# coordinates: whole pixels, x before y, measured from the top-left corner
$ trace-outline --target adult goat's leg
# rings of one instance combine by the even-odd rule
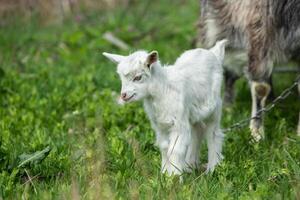
[[[229,49],[226,53],[226,57],[224,60],[224,68],[225,74],[224,72],[225,80],[225,88],[224,99],[224,103],[227,104],[233,103],[235,96],[234,88],[234,84],[244,73],[244,69],[247,64],[247,60],[248,60],[246,51],[239,50],[235,49]]]
[[[236,80],[240,77],[233,72],[229,70],[225,69],[224,78],[225,76],[225,86],[224,99],[224,103],[228,105],[228,104],[232,104],[234,100],[235,96],[234,87]]]
[[[265,81],[251,81],[251,86],[252,104],[252,108],[251,117],[253,118],[250,123],[251,134],[253,137],[255,141],[259,141],[260,139],[264,138],[264,133],[263,116],[263,112],[259,112],[265,107],[266,100],[271,89],[270,85]]]
[[[300,113],[299,111],[299,117],[298,124],[297,133],[299,137],[300,135]]]
[[[272,101],[273,100],[275,99],[275,96],[273,84],[273,79],[271,74],[268,80],[268,84],[269,84],[271,88],[270,92],[268,96],[268,100]]]
[[[248,51],[248,70],[250,82],[252,101],[252,108],[251,117],[253,118],[250,123],[251,134],[254,140],[257,141],[261,140],[264,136],[263,114],[265,114],[260,110],[264,109],[266,102],[267,98],[271,91],[270,78],[273,66],[273,64],[269,58],[268,46],[266,40],[265,35],[255,35],[258,34],[254,31],[254,33],[250,34],[250,47]],[[253,31],[258,27],[254,27],[249,30]]]

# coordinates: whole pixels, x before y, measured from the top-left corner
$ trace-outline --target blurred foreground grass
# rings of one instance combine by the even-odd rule
[[[116,104],[116,99],[120,86],[115,70],[115,66],[102,56],[103,51],[128,54],[128,51],[121,51],[101,37],[109,30],[130,45],[130,52],[139,49],[158,50],[163,63],[172,63],[177,56],[185,50],[191,48],[191,43],[196,33],[195,25],[198,17],[199,6],[196,0],[178,1],[148,1],[138,2],[126,9],[119,8],[107,13],[92,13],[77,21],[69,20],[64,25],[40,28],[34,22],[28,25],[11,25],[0,30],[0,118],[0,199],[52,199],[128,199],[271,199],[300,199],[300,139],[296,137],[295,129],[298,118],[299,103],[296,92],[267,116],[266,123],[266,140],[258,144],[249,143],[250,134],[247,128],[227,134],[224,147],[225,159],[212,175],[205,175],[200,171],[183,175],[184,181],[180,184],[178,178],[169,178],[160,174],[160,157],[158,149],[154,145],[154,135],[140,103],[136,103],[122,107]],[[222,126],[226,127],[250,114],[250,96],[246,80],[242,79],[237,84],[237,102],[231,107],[224,109]],[[275,75],[275,93],[279,94],[283,89],[289,86],[295,75]],[[46,148],[50,148],[49,152],[35,161],[22,163],[22,156],[31,155]],[[206,147],[202,147],[201,162],[206,163]]]

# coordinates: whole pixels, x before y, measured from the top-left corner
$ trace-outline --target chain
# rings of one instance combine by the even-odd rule
[[[234,124],[228,128],[224,129],[223,130],[224,133],[227,132],[231,131],[235,129],[239,129],[247,125],[248,125],[251,120],[260,118],[261,114],[270,112],[278,103],[285,99],[291,94],[292,94],[292,90],[299,84],[300,80],[300,75],[298,75],[298,76],[295,80],[291,86],[286,89],[276,98],[268,105],[257,112],[256,116],[247,118],[240,121]]]

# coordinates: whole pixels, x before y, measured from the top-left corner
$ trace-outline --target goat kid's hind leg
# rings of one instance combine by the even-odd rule
[[[192,137],[191,143],[188,147],[185,159],[188,168],[193,169],[198,169],[199,167],[200,162],[199,161],[200,148],[201,144],[202,136],[203,129],[201,128],[201,124],[197,124],[192,126],[192,132],[191,139]]]
[[[220,128],[221,112],[222,107],[220,102],[219,106],[213,116],[213,120],[207,124],[206,131],[206,136],[208,148],[208,163],[206,173],[214,171],[215,166],[223,159],[222,151],[222,147],[224,138],[224,134]]]
[[[222,152],[222,148],[223,140],[224,136],[222,132],[218,127],[213,126],[208,128],[209,129],[207,133],[208,155],[208,161],[206,173],[214,171],[215,168],[220,162],[223,158]]]

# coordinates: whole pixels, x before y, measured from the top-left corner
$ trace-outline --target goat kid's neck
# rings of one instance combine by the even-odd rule
[[[148,96],[148,100],[154,100],[161,99],[170,89],[170,85],[168,82],[167,77],[168,79],[166,70],[161,66],[156,66],[152,69],[151,82],[148,88],[148,90],[149,95]]]

